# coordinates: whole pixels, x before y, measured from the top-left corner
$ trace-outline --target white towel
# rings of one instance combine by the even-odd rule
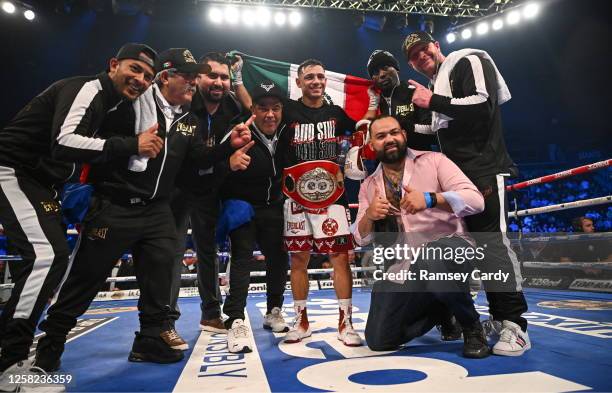
[[[133,106],[135,114],[135,123],[134,125],[135,135],[138,135],[157,123],[157,117],[156,104],[154,96],[154,87],[152,86],[147,90],[133,102]],[[142,172],[147,169],[148,157],[144,157],[139,155],[134,155],[129,158],[128,169],[135,172]]]
[[[448,97],[452,97],[452,92],[450,82],[450,74],[458,61],[467,56],[472,55],[476,55],[490,61],[494,68],[496,73],[498,89],[497,95],[498,97],[498,104],[500,105],[510,100],[511,95],[504,79],[498,70],[494,62],[487,52],[480,50],[468,48],[456,51],[449,54],[441,65],[434,79],[434,86],[433,93]],[[448,122],[453,118],[434,111],[432,114],[432,130],[437,131],[441,128],[448,128]]]

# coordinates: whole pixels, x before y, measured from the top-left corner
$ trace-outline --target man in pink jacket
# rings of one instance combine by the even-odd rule
[[[374,276],[380,280],[374,284],[365,335],[369,347],[374,350],[390,350],[426,333],[443,320],[448,310],[454,314],[463,330],[464,341],[463,356],[473,358],[482,358],[489,355],[489,348],[469,291],[469,279],[472,272],[471,259],[483,257],[482,250],[477,249],[468,234],[462,217],[482,212],[485,200],[475,186],[453,162],[441,153],[411,150],[406,147],[406,134],[394,117],[383,115],[373,120],[370,126],[370,144],[381,163],[375,172],[362,183],[359,195],[359,208],[353,234],[356,242],[363,246],[374,242],[374,263],[385,263],[388,268]],[[396,263],[388,267],[390,260]]]

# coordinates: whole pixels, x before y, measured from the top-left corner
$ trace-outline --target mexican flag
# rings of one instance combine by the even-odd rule
[[[239,54],[244,62],[242,72],[244,85],[249,92],[256,84],[264,80],[270,80],[277,84],[280,88],[287,92],[287,96],[292,99],[299,99],[302,94],[296,83],[298,65],[274,60],[247,55],[233,50],[232,54]],[[343,108],[351,118],[357,121],[366,113],[369,101],[367,90],[371,82],[365,79],[326,70],[327,83],[325,92],[327,101]]]

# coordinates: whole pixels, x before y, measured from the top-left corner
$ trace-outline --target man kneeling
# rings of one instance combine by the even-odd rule
[[[370,145],[381,163],[376,171],[362,183],[359,194],[359,209],[353,234],[356,241],[361,246],[375,242],[375,255],[383,242],[386,251],[394,250],[394,259],[406,262],[390,267],[383,278],[380,271],[377,275],[382,279],[374,284],[365,334],[368,346],[374,350],[392,350],[414,338],[424,335],[436,325],[443,323],[449,311],[453,313],[463,329],[464,343],[463,355],[472,358],[482,358],[489,355],[489,348],[469,291],[469,276],[472,270],[470,263],[459,257],[459,251],[472,248],[473,242],[466,233],[465,224],[461,217],[482,212],[485,200],[475,186],[454,163],[441,153],[411,150],[406,147],[406,133],[395,118],[384,115],[374,119],[370,125]],[[410,255],[396,255],[405,250],[410,250]],[[477,257],[477,249],[468,254]]]

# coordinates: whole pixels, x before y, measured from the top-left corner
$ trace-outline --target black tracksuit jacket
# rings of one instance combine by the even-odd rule
[[[164,139],[164,147],[156,158],[148,160],[146,170],[141,172],[128,170],[129,156],[97,165],[92,165],[88,181],[94,184],[96,192],[119,202],[138,198],[144,202],[160,199],[168,199],[175,185],[176,176],[181,169],[184,160],[188,158],[201,168],[209,168],[219,161],[227,159],[234,150],[230,144],[229,138],[224,143],[211,147],[205,146],[200,135],[200,124],[198,118],[185,108],[182,113],[175,116],[170,128],[166,130],[166,121],[156,98],[158,125],[157,135]],[[116,111],[109,114],[101,126],[99,135],[104,138],[122,137],[126,138],[135,134],[134,126],[135,116],[132,103],[125,103],[118,107]]]
[[[453,118],[449,123],[448,128],[443,128],[438,131],[439,144],[442,152],[450,158],[471,180],[502,173],[512,173],[514,165],[507,151],[503,135],[500,106],[498,105],[497,82],[495,70],[491,62],[478,56],[482,67],[472,67],[470,60],[465,57],[458,61],[450,73],[452,98],[434,94],[431,99],[430,109]]]
[[[113,137],[105,140],[92,137],[100,126],[109,111],[113,111],[123,100],[122,96],[116,91],[106,71],[94,76],[78,76],[57,81],[29,102],[0,132],[0,165],[22,170],[43,184],[52,186],[63,183],[75,172],[75,165],[71,162],[104,161],[118,157],[127,157],[138,152],[138,143],[135,135]]]

